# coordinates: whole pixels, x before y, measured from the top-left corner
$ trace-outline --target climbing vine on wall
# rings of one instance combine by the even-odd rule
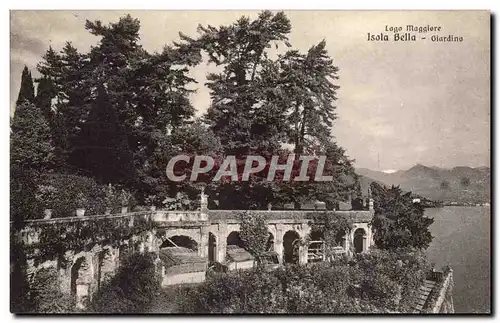
[[[257,213],[251,214],[247,212],[242,212],[240,215],[241,224],[240,225],[240,237],[244,243],[247,250],[254,256],[258,256],[265,252],[269,237],[265,215]]]
[[[127,239],[134,235],[138,235],[153,228],[152,221],[148,218],[142,216],[134,218],[132,227],[130,224],[130,217],[112,218],[97,219],[93,221],[85,221],[44,224],[40,229],[39,241],[26,247],[26,252],[34,259],[41,262],[53,259],[62,255],[69,250],[76,251],[91,247],[99,243],[104,243],[118,246],[122,241]]]
[[[338,246],[339,238],[349,231],[353,228],[353,222],[345,216],[340,214],[334,214],[333,217],[331,213],[323,212],[319,212],[312,215],[312,220],[309,224],[311,228],[311,233],[315,233],[322,237],[325,242],[325,250],[328,257],[332,252],[332,248]]]

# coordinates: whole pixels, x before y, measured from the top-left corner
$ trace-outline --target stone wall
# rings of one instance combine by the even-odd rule
[[[80,250],[69,250],[56,259],[50,259],[36,265],[32,258],[29,262],[31,273],[43,267],[53,267],[58,269],[61,291],[73,296],[78,307],[83,308],[85,301],[90,299],[116,271],[120,263],[120,258],[133,251],[159,253],[160,247],[166,240],[176,236],[188,237],[196,242],[198,255],[208,258],[209,234],[214,234],[216,246],[215,260],[223,263],[226,257],[227,238],[232,231],[240,231],[239,215],[243,211],[233,210],[208,210],[204,208],[200,211],[187,212],[165,211],[151,211],[133,212],[125,214],[45,219],[29,221],[26,227],[21,233],[22,240],[29,246],[39,243],[42,230],[53,224],[62,225],[104,220],[113,223],[116,219],[124,222],[132,228],[148,220],[152,227],[129,237],[123,237],[117,241],[110,241],[93,244]],[[315,211],[290,211],[246,211],[264,214],[267,218],[268,228],[274,239],[273,248],[282,263],[284,252],[283,237],[289,231],[296,232],[299,239],[305,239],[311,231],[309,224]],[[351,219],[355,223],[352,231],[346,234],[346,253],[352,252],[355,230],[364,229],[363,252],[367,251],[374,242],[369,224],[373,215],[373,210],[369,211],[325,211],[334,216],[339,213]],[[299,248],[299,263],[304,264],[308,262],[307,246],[301,244]],[[172,278],[166,284],[177,280]]]

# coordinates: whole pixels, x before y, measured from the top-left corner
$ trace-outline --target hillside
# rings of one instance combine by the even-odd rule
[[[490,202],[490,167],[482,167],[474,168],[461,166],[450,169],[444,169],[436,167],[429,167],[418,164],[407,170],[402,170],[392,173],[386,173],[363,168],[357,169],[356,172],[360,175],[364,177],[364,181],[369,181],[372,179],[388,186],[393,185],[398,185],[404,190],[434,200],[439,200],[447,202],[475,203]]]

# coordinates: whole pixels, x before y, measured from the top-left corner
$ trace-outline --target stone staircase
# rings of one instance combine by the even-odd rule
[[[413,313],[421,313],[423,309],[431,291],[435,288],[437,284],[435,281],[429,280],[425,280],[424,284],[421,286],[418,292],[412,307],[413,307]]]

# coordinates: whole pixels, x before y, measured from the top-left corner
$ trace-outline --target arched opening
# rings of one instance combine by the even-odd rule
[[[105,250],[98,252],[96,255],[97,260],[96,262],[97,268],[96,272],[97,290],[98,292],[100,290],[103,272],[103,265],[107,250]]]
[[[268,231],[269,235],[266,246],[266,251],[274,251],[274,237],[272,233]]]
[[[335,239],[336,245],[342,247],[345,251],[346,245],[346,233],[345,231],[341,231],[339,232],[338,232]]]
[[[325,251],[324,236],[323,232],[317,230],[313,230],[309,235],[310,241],[309,239],[308,252],[308,262],[320,262],[325,260]]]
[[[213,262],[216,261],[217,243],[215,235],[213,233],[209,232],[208,247],[208,254],[209,262]]]
[[[114,272],[115,266],[111,253],[110,249],[105,249],[96,254],[94,262],[97,266],[95,270],[96,279],[97,283],[98,292],[105,282],[111,278]]]
[[[191,238],[187,236],[180,235],[176,235],[168,238],[164,241],[160,247],[160,248],[175,247],[182,247],[190,249],[196,251],[198,250],[198,245],[196,241]]]
[[[123,263],[129,256],[132,252],[132,248],[130,247],[128,243],[124,243],[119,246],[119,260],[120,264],[124,264]]]
[[[322,232],[318,230],[314,230],[308,235],[310,236],[310,240],[314,241],[323,240],[324,240],[324,237],[323,232]]]
[[[355,230],[354,235],[354,241],[353,241],[355,253],[361,253],[365,251],[366,247],[366,232],[363,228],[359,228]]]
[[[89,272],[89,267],[85,257],[82,256],[77,259],[71,268],[70,293],[75,303],[78,308],[83,308],[87,299],[89,295],[89,285],[87,281],[89,277],[85,277],[85,274]]]
[[[232,231],[228,236],[226,241],[227,243],[227,245],[235,245],[241,248],[244,248],[244,242],[241,240],[240,235],[238,231]]]
[[[285,233],[283,237],[283,255],[284,263],[298,263],[299,253],[299,246],[300,236],[296,231],[290,230]]]

